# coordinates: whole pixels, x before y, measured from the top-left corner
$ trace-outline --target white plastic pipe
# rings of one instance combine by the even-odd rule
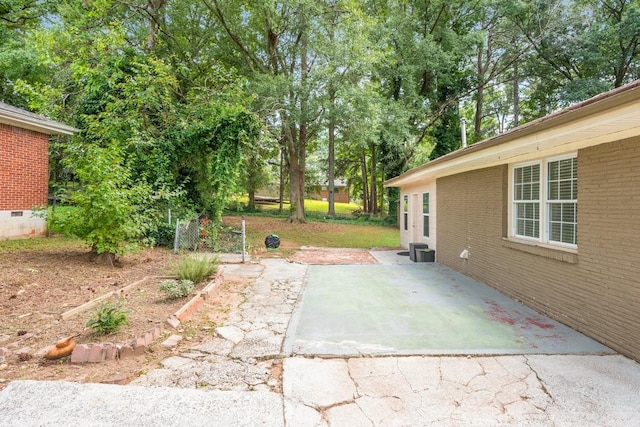
[[[461,126],[461,134],[462,144],[462,148],[466,148],[467,147],[466,132],[466,122],[465,118],[461,118],[460,120]]]
[[[246,239],[245,226],[246,220],[245,222],[245,217],[243,214],[242,219],[242,263],[245,263],[245,255]]]

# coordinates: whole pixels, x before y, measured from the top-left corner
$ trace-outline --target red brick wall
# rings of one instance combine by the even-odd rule
[[[348,190],[347,188],[339,188],[341,189],[336,189],[334,190],[338,192],[334,194],[334,202],[341,203],[349,203],[349,199]],[[323,188],[320,192],[320,199],[324,199],[328,200],[329,196],[328,190],[324,189]]]
[[[0,210],[31,210],[34,206],[47,205],[48,187],[48,135],[3,124],[0,124]]]

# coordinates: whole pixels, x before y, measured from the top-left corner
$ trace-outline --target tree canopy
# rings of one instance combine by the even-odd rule
[[[346,179],[367,213],[394,212],[398,194],[382,189],[382,182],[420,163],[460,148],[460,120],[466,118],[472,143],[640,77],[640,0],[484,0],[473,2],[454,0],[289,0],[253,2],[234,0],[9,0],[0,2],[0,100],[63,120],[81,130],[72,140],[54,140],[51,145],[52,188],[57,190],[70,175],[80,182],[70,194],[78,203],[107,204],[87,197],[113,192],[113,202],[127,207],[118,227],[129,230],[127,240],[136,240],[155,228],[168,206],[219,219],[231,195],[244,192],[253,196],[270,179],[291,202],[290,221],[305,221],[304,198],[309,186],[327,183],[331,191],[335,178]],[[91,189],[98,179],[113,184],[97,191]],[[328,214],[334,214],[332,192]]]

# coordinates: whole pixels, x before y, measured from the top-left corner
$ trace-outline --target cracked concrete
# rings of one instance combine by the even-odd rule
[[[246,298],[229,317],[228,325],[217,327],[215,331],[216,336],[206,342],[193,346],[185,354],[167,359],[162,362],[163,368],[151,371],[135,380],[130,384],[145,386],[166,386],[237,391],[276,390],[280,389],[280,383],[269,375],[274,364],[280,363],[282,356],[282,346],[287,328],[295,305],[301,292],[306,272],[306,266],[287,262],[282,260],[265,260],[260,264],[251,264],[244,266],[235,265],[225,266],[225,275],[256,278],[246,291]]]
[[[444,357],[409,356],[405,357],[326,359],[289,358],[284,361],[284,393],[285,415],[288,425],[311,426],[365,425],[370,426],[399,425],[546,425],[634,425],[640,415],[640,408],[634,400],[640,397],[640,370],[637,364],[621,356],[540,356]]]
[[[350,352],[358,343],[341,342],[347,352],[327,358],[305,352],[305,357],[297,355],[295,344],[296,320],[308,267],[278,259],[267,259],[258,264],[225,266],[227,275],[256,278],[247,289],[245,300],[230,315],[226,325],[218,327],[211,339],[163,361],[162,368],[150,371],[129,386],[15,381],[0,393],[0,426],[77,424],[113,425],[115,420],[142,426],[168,425],[291,426],[398,426],[437,425],[460,426],[511,425],[560,426],[635,426],[640,416],[640,364],[616,354],[544,355],[539,354],[458,356],[385,354],[377,347],[371,352]],[[403,263],[393,253],[372,253],[379,261],[397,266]],[[314,344],[322,351],[322,342]]]

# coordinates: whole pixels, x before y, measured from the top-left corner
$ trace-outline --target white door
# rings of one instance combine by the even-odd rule
[[[411,198],[410,211],[409,216],[410,214],[411,238],[411,242],[417,242],[421,241],[420,236],[419,221],[422,217],[422,205],[419,201],[418,197],[419,195],[414,193]]]

